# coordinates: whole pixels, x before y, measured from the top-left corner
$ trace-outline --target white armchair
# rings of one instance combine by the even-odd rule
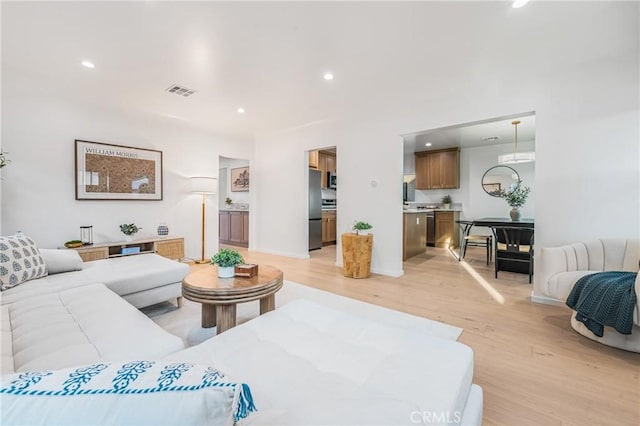
[[[639,271],[640,255],[640,239],[599,239],[559,247],[541,248],[539,259],[540,265],[536,282],[538,291],[542,291],[542,296],[558,300],[564,303],[575,283],[580,277],[597,272],[610,271],[624,271],[635,272]],[[637,303],[634,313],[634,327],[631,335],[623,335],[610,328],[606,327],[603,337],[597,337],[580,322],[576,321],[572,312],[571,323],[573,328],[579,333],[591,339],[607,345],[640,353],[640,308]],[[635,283],[636,298],[640,301],[640,274]]]

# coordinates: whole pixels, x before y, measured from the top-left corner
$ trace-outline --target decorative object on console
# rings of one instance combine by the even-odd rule
[[[450,209],[452,201],[452,199],[450,195],[446,195],[442,197],[443,208],[446,209]]]
[[[357,236],[358,235],[368,235],[373,226],[369,224],[370,223],[359,221],[354,221],[354,223],[352,227],[352,230],[356,231]]]
[[[515,126],[515,146],[514,153],[510,154],[504,154],[498,156],[498,164],[502,165],[505,164],[517,164],[531,162],[535,161],[535,152],[531,151],[523,152],[518,152],[517,126],[521,123],[518,119],[510,123]]]
[[[250,278],[256,276],[258,273],[258,264],[240,264],[235,266],[235,277]]]
[[[231,169],[231,192],[244,192],[249,191],[250,187],[250,178],[249,167],[243,167],[241,168]]]
[[[81,226],[80,229],[81,236],[80,240],[82,244],[80,245],[92,245],[93,243],[93,227],[91,226]]]
[[[226,204],[228,208],[231,208],[233,202],[231,198],[227,197],[225,201],[225,205]]]
[[[13,236],[0,237],[0,290],[3,291],[9,289],[27,281],[45,276],[47,275],[46,264],[35,243],[32,239],[22,234],[18,234]]]
[[[201,258],[194,263],[202,264],[207,262],[204,257],[205,245],[205,204],[207,195],[212,195],[217,193],[217,179],[210,177],[190,177],[190,192],[202,195],[202,200],[201,211],[202,215],[201,232]]]
[[[137,226],[133,223],[129,224],[122,224],[120,225],[120,229],[125,235],[125,241],[129,242],[133,241],[133,237],[138,231],[142,229]]]
[[[530,192],[530,188],[525,186],[518,185],[515,189],[507,191],[501,190],[500,193],[500,197],[505,199],[512,208],[510,212],[510,216],[513,221],[518,221],[521,217],[521,213],[519,209],[521,207],[525,204],[528,196]]]
[[[76,200],[144,200],[157,201],[163,199],[162,182],[162,151],[85,141],[75,140],[75,158]]]
[[[169,229],[166,223],[163,222],[158,226],[157,231],[158,236],[162,238],[166,237],[169,233]]]
[[[225,249],[221,249],[218,253],[213,256],[210,263],[213,265],[218,264],[218,276],[221,278],[230,278],[234,277],[235,273],[235,269],[236,265],[244,264],[244,260],[239,252],[235,250]]]
[[[65,241],[64,246],[67,248],[76,248],[81,247],[83,246],[83,242],[80,240],[71,240],[66,242]]]

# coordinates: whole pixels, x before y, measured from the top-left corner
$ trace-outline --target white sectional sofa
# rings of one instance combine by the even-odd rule
[[[234,424],[240,406],[244,411],[255,402],[257,411],[244,420],[249,424],[482,424],[482,390],[473,384],[473,354],[470,348],[457,342],[434,337],[419,329],[423,319],[354,301],[344,304],[319,304],[299,299],[186,350],[182,341],[162,329],[134,307],[158,298],[175,297],[175,293],[152,290],[172,286],[178,276],[169,271],[158,272],[164,262],[150,254],[85,263],[80,271],[61,273],[22,283],[1,293],[2,346],[1,423],[134,424]],[[245,385],[214,385],[235,391],[221,395],[204,386],[151,387],[123,392],[109,388],[112,378],[105,378],[101,389],[92,377],[97,367],[114,372],[114,380],[121,380],[122,370],[141,363],[157,364],[158,380],[167,380],[166,369],[195,368],[195,364],[213,367],[250,386],[255,398],[246,400]],[[49,387],[68,386],[70,381],[87,390],[79,393],[53,390]],[[217,372],[206,366],[201,371]]]
[[[606,271],[619,271],[638,272],[640,260],[640,239],[598,239],[557,247],[546,247],[541,249],[539,258],[540,268],[537,285],[543,292],[542,296],[560,303],[564,303],[578,279],[586,275]],[[606,326],[603,337],[595,336],[584,324],[576,320],[574,314],[571,315],[571,325],[579,333],[591,339],[607,345],[635,352],[640,352],[640,305],[636,305],[636,309],[634,313],[634,327],[631,335],[623,335]],[[640,274],[635,282],[636,297],[640,302]]]

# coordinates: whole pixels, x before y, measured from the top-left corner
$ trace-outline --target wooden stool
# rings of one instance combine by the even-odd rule
[[[372,250],[373,235],[360,235],[349,233],[344,233],[342,237],[343,269],[343,273],[345,277],[358,278],[366,278],[370,276],[370,270]]]

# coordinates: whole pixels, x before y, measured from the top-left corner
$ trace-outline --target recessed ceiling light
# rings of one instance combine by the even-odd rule
[[[528,0],[514,0],[512,6],[514,8],[519,8],[524,6],[530,1]]]
[[[324,79],[328,81],[335,79],[333,73],[329,72],[326,72],[323,76]]]
[[[425,144],[426,147],[431,147],[432,145],[432,143],[428,142],[426,143]]]
[[[245,113],[245,109],[241,107],[237,109],[237,112],[241,114],[244,114]]]
[[[87,68],[91,68],[91,69],[95,68],[95,64],[90,61],[85,60],[81,62],[82,65]]]

